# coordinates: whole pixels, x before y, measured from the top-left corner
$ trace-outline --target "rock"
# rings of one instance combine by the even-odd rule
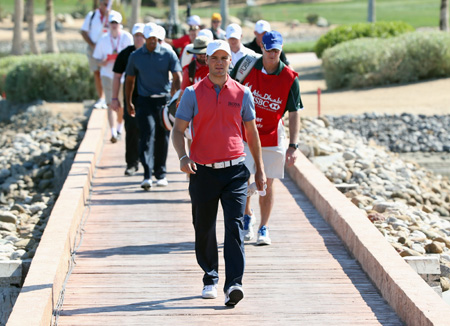
[[[443,259],[441,258],[440,262],[440,266],[441,276],[448,277],[450,278],[450,261],[445,262],[441,260]]]
[[[372,213],[367,215],[369,219],[372,223],[385,221],[386,219],[386,218],[383,214],[377,213]]]
[[[22,249],[18,250],[17,250],[11,254],[11,260],[13,260],[22,259],[22,258],[26,253],[26,251]]]
[[[380,213],[384,213],[388,208],[394,208],[398,205],[396,203],[390,202],[378,202],[373,204],[373,210],[374,210]]]
[[[15,232],[16,230],[16,225],[12,223],[2,222],[0,222],[0,230],[8,231],[11,232]]]
[[[422,245],[418,243],[411,243],[413,244],[409,247],[413,250],[423,255],[427,252],[426,251]]]
[[[446,277],[441,277],[440,280],[440,284],[443,292],[444,291],[448,291],[450,288],[450,279]]]
[[[412,256],[420,256],[422,255],[418,252],[414,250],[408,248],[404,248],[404,249],[401,253],[400,251],[400,255],[401,257]]]
[[[353,204],[360,208],[365,207],[369,205],[373,202],[373,199],[369,197],[363,195],[360,195],[353,197],[351,200]]]
[[[350,160],[354,160],[356,159],[356,155],[354,153],[347,151],[343,153],[343,156],[344,160],[348,161]]]
[[[17,218],[13,213],[6,211],[0,211],[0,222],[11,223],[15,224],[17,222]]]
[[[427,253],[434,253],[439,254],[443,252],[443,245],[441,242],[437,242],[433,241],[433,242],[428,244],[424,247]]]
[[[435,241],[444,243],[446,247],[450,249],[450,240],[446,238],[441,237],[437,237],[433,239]]]
[[[33,214],[34,214],[47,208],[47,205],[42,202],[37,202],[35,203],[29,207],[30,212]],[[38,198],[41,199],[43,198]]]
[[[423,205],[422,208],[423,211],[427,213],[432,213],[434,210],[430,207],[427,205]]]
[[[18,241],[13,245],[18,249],[24,249],[33,247],[35,243],[35,240],[33,239],[22,239]]]

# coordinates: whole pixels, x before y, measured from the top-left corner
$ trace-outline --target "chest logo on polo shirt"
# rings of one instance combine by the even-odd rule
[[[241,106],[241,104],[237,102],[233,102],[229,101],[228,104],[228,106],[230,106],[234,108],[240,108]]]
[[[254,98],[254,102],[257,107],[263,109],[270,111],[277,111],[281,109],[283,102],[279,96],[276,100],[272,98],[271,94],[268,93],[262,94],[257,90],[252,90],[252,85],[249,85],[249,83],[246,83],[245,86],[249,87],[250,91],[251,91]]]

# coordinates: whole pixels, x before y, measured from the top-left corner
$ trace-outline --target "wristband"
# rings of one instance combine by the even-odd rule
[[[189,157],[187,155],[183,155],[179,160],[180,161],[186,157]]]
[[[112,100],[118,100],[118,98],[112,98]]]

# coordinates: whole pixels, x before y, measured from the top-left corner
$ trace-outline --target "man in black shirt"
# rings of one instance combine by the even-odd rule
[[[114,76],[113,83],[112,106],[113,110],[117,110],[121,105],[119,97],[120,87],[122,76],[125,72],[130,54],[142,46],[145,42],[144,34],[143,33],[145,24],[138,23],[133,26],[132,33],[134,41],[134,45],[129,46],[120,52],[118,55],[113,68]],[[123,97],[124,115],[126,136],[125,143],[125,147],[126,151],[125,156],[127,166],[125,171],[125,175],[134,175],[138,169],[139,157],[139,131],[137,122],[135,117],[131,117],[127,111],[125,95],[125,91],[123,91]],[[137,88],[135,88],[133,94],[133,102],[137,95]]]
[[[244,46],[256,52],[257,53],[261,54],[263,53],[261,48],[262,46],[262,38],[266,32],[270,32],[271,31],[271,27],[269,23],[268,22],[263,20],[260,20],[256,22],[254,31],[255,37],[251,42],[244,44]],[[280,59],[285,65],[289,66],[289,62],[284,52],[282,50],[281,52]]]

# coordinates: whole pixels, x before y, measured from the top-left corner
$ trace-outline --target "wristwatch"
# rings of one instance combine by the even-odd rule
[[[290,142],[289,147],[295,148],[293,149],[298,149],[299,146],[298,143],[291,143]]]

